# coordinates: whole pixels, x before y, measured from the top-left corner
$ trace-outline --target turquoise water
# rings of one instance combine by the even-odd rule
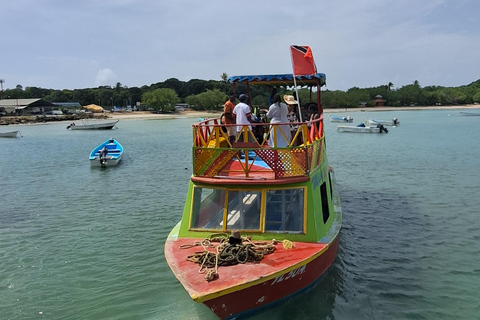
[[[180,219],[191,170],[191,124],[197,119],[174,119],[170,120],[122,120],[115,131],[67,131],[65,123],[0,128],[4,131],[19,129],[24,137],[16,139],[0,139],[0,188],[2,197],[0,209],[0,319],[216,319],[206,307],[192,301],[170,271],[163,257],[163,245],[168,232]],[[325,122],[329,160],[336,173],[344,214],[344,221],[338,257],[333,266],[314,288],[250,319],[480,319],[480,220],[478,216],[480,181],[479,117],[464,117],[456,110],[432,111],[346,112],[338,115],[352,115],[356,124],[367,117],[388,120],[396,116],[402,123],[385,135],[337,132],[335,123]],[[96,145],[111,137],[118,139],[125,149],[124,159],[118,166],[109,168],[90,168],[87,155]]]

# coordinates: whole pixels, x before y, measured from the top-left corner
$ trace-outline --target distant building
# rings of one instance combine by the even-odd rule
[[[186,103],[177,103],[175,107],[176,111],[183,111],[190,108],[190,105]]]
[[[53,104],[59,110],[52,110],[48,113],[53,114],[61,114],[57,112],[55,111],[61,111],[62,114],[74,114],[79,111],[83,110],[83,108],[79,102],[53,102]],[[47,112],[44,114],[48,114]]]
[[[383,107],[386,101],[381,95],[377,95],[376,97],[375,95],[374,102],[374,107]]]
[[[38,98],[32,99],[6,99],[0,100],[0,106],[4,111],[6,115],[16,116],[29,115],[42,114],[46,111],[50,111],[56,107],[55,105],[45,100]]]
[[[78,102],[53,102],[52,104],[60,108],[73,109],[81,109],[82,107],[80,103]]]

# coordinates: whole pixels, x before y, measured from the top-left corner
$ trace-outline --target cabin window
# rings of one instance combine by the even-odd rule
[[[328,203],[327,193],[326,182],[324,182],[321,186],[320,188],[322,205],[323,220],[326,225],[326,223],[330,215]]]
[[[228,191],[227,216],[227,224],[226,229],[231,230],[235,229],[242,230],[260,230],[261,197],[261,191],[251,191],[242,190],[238,191]]]
[[[333,196],[332,181],[332,177],[333,173],[331,172],[330,171],[328,176],[329,178],[330,199],[333,201]]]
[[[280,232],[303,233],[304,217],[304,188],[297,188],[295,189],[268,190],[266,194],[267,198],[266,204],[265,223],[265,231],[270,232]]]
[[[225,199],[225,190],[221,189],[215,189],[198,187],[194,187],[192,206],[192,213],[190,225],[190,228],[195,229],[222,230],[223,218]]]

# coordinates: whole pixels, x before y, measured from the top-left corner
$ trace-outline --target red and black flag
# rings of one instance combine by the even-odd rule
[[[317,72],[312,52],[309,46],[303,46],[291,45],[291,51],[292,63],[295,76],[296,75],[312,75],[317,73]]]

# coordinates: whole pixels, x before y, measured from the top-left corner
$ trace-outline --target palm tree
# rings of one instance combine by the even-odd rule
[[[0,79],[1,90],[0,93],[0,99],[4,98],[3,97],[3,84],[5,81],[4,79]]]
[[[115,85],[115,92],[118,93],[119,93],[122,87],[122,84],[119,82],[118,81]]]

